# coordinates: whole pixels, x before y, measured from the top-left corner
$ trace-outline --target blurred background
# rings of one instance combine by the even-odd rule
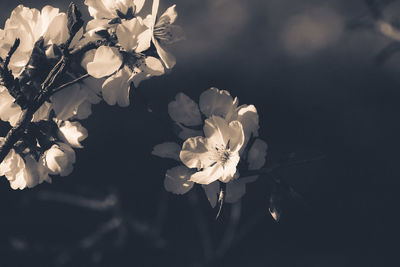
[[[84,149],[77,151],[77,161],[72,176],[54,179],[52,183],[21,191],[13,191],[4,177],[0,182],[0,266],[272,266],[396,266],[399,234],[399,170],[400,127],[398,122],[400,93],[400,57],[397,30],[400,20],[400,1],[292,0],[175,0],[161,0],[161,10],[176,2],[179,15],[178,22],[186,31],[186,41],[176,44],[172,49],[177,58],[177,64],[171,74],[145,81],[132,93],[131,104],[128,108],[111,107],[103,103],[94,107],[92,116],[81,123],[90,131]],[[218,221],[203,192],[199,190],[183,196],[166,193],[163,187],[164,174],[174,163],[150,155],[154,145],[170,140],[172,125],[168,123],[167,106],[177,93],[182,91],[197,101],[200,93],[212,86],[228,90],[244,104],[255,104],[260,116],[260,135],[269,145],[268,163],[274,163],[294,152],[296,159],[305,159],[324,154],[327,158],[314,163],[282,170],[278,175],[297,190],[304,201],[288,199],[284,205],[280,222],[276,224],[268,212],[269,183],[261,179],[247,187],[247,193],[240,204],[225,205]],[[67,11],[68,1],[44,1],[26,0],[22,2],[4,1],[0,3],[0,27],[18,3],[41,9],[46,3]],[[81,0],[76,0],[86,18],[88,13]]]

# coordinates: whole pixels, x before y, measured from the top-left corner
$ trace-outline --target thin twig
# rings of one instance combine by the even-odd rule
[[[54,94],[69,86],[74,84],[90,76],[88,73],[85,74],[75,79],[60,86],[54,89],[53,90],[53,94]]]

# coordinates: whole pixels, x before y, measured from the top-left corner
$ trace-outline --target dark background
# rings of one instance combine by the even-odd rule
[[[172,73],[143,82],[138,91],[133,92],[129,108],[110,107],[103,103],[93,108],[94,115],[81,123],[90,131],[84,149],[78,151],[74,172],[69,177],[55,178],[52,185],[47,184],[22,191],[13,191],[4,177],[0,183],[0,266],[319,266],[398,266],[399,184],[399,124],[400,104],[399,54],[380,65],[375,64],[376,57],[392,40],[373,27],[348,27],[363,21],[373,25],[376,21],[364,1],[260,0],[161,0],[162,9],[176,2],[179,15],[178,23],[185,29],[187,40],[174,46],[173,50],[178,62]],[[289,201],[278,224],[274,222],[267,210],[270,187],[266,181],[260,180],[250,185],[242,202],[242,213],[239,226],[248,225],[248,231],[219,259],[205,259],[202,245],[204,234],[198,231],[198,224],[207,227],[215,248],[229,223],[230,205],[224,207],[222,216],[217,220],[203,193],[190,196],[178,196],[164,193],[163,182],[165,172],[174,163],[151,156],[152,147],[156,144],[171,140],[166,107],[178,91],[183,91],[197,101],[200,93],[211,86],[228,90],[243,103],[255,104],[260,116],[261,136],[269,145],[268,163],[275,162],[293,151],[299,160],[322,154],[328,156],[324,160],[282,171],[280,175],[302,195],[306,204]],[[106,232],[93,244],[83,249],[82,241],[115,216],[141,222],[126,233],[120,226]],[[66,203],[73,196],[101,200],[110,195],[119,197],[119,206],[108,211],[99,211]],[[376,8],[383,11],[384,19],[395,23],[400,16],[400,1],[380,1],[390,3]],[[68,1],[23,1],[24,6],[41,8],[47,3],[66,11]],[[0,4],[1,26],[17,3],[3,0]],[[154,222],[163,225],[158,236],[147,230]],[[76,2],[88,16],[82,2]],[[165,220],[157,219],[165,211]],[[160,235],[166,243],[157,243]],[[120,236],[127,238],[118,244]]]

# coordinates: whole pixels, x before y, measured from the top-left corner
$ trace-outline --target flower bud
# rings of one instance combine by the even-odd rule
[[[50,149],[45,152],[45,164],[49,171],[49,174],[53,175],[58,174],[62,176],[66,176],[70,174],[73,169],[73,165],[75,162],[75,153],[73,149],[68,145],[64,143],[60,142],[51,147]]]
[[[68,121],[64,121],[59,128],[58,135],[59,138],[66,143],[68,143],[71,147],[78,148],[82,148],[82,146],[80,142],[87,138],[88,134],[87,130],[78,122],[76,121],[72,122]]]

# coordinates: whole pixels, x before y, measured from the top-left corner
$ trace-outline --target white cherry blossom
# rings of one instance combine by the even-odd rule
[[[174,56],[166,50],[165,46],[181,40],[183,39],[183,32],[180,26],[172,25],[177,19],[176,5],[169,7],[157,20],[157,16],[159,5],[159,0],[154,0],[152,8],[152,18],[150,27],[152,31],[152,41],[163,63],[167,69],[171,69],[176,65],[176,60]]]
[[[71,173],[73,169],[73,165],[76,159],[74,150],[67,144],[61,142],[57,142],[59,143],[55,144],[48,150],[44,154],[44,159],[45,165],[50,173],[48,174],[54,175],[67,176]]]
[[[60,45],[68,39],[69,35],[67,27],[67,15],[64,13],[59,13],[59,9],[47,5],[40,11],[33,8],[31,9],[22,5],[20,5],[12,11],[10,18],[6,21],[5,26],[3,31],[0,31],[0,56],[4,59],[15,40],[15,39],[19,38],[21,42],[18,48],[11,59],[9,66],[15,76],[19,75],[25,66],[27,64],[35,43],[40,37],[44,37],[44,44],[46,47],[52,44]]]
[[[189,168],[196,168],[200,170],[191,176],[191,181],[201,184],[208,184],[214,181],[219,180],[226,183],[230,181],[236,175],[236,167],[240,159],[239,152],[244,142],[244,135],[242,126],[239,121],[233,121],[229,123],[223,118],[217,116],[213,116],[205,121],[204,130],[205,137],[196,137],[190,138],[184,142],[180,156],[183,163]]]

